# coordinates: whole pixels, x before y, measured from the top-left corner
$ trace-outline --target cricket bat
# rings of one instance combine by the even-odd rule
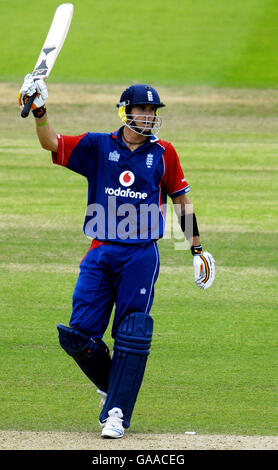
[[[72,3],[63,3],[57,7],[47,36],[32,74],[35,79],[45,79],[49,76],[67,35],[72,19],[74,7]],[[20,115],[24,118],[28,116],[32,106],[32,104],[37,94],[35,93],[28,98]]]

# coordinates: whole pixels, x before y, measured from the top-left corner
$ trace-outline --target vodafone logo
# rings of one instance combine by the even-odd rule
[[[121,185],[122,186],[127,187],[127,189],[123,189],[122,187],[115,188],[109,187],[105,187],[105,193],[109,196],[114,196],[123,198],[136,199],[146,199],[149,195],[145,192],[141,193],[141,192],[133,190],[128,187],[133,184],[135,180],[135,176],[133,172],[126,170],[121,173],[119,177],[119,181]]]
[[[135,179],[135,177],[133,173],[131,171],[127,170],[123,172],[122,172],[119,177],[120,184],[125,187],[129,187],[130,186],[134,183]]]

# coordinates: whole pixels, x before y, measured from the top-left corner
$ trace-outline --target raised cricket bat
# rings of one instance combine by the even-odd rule
[[[72,3],[63,3],[57,7],[47,36],[32,74],[35,79],[44,79],[49,76],[67,35],[72,19],[74,7]],[[32,96],[28,97],[27,101],[20,115],[24,118],[28,116],[32,106],[32,104],[36,96],[36,92]]]

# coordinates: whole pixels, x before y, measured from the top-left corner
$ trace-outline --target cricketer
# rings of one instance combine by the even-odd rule
[[[99,419],[102,429],[101,436],[105,438],[121,438],[130,424],[133,411],[143,378],[153,336],[153,320],[150,314],[154,297],[154,286],[159,274],[159,254],[157,242],[164,234],[167,200],[168,196],[172,199],[181,229],[190,245],[193,258],[193,274],[196,285],[203,290],[212,285],[215,275],[215,264],[213,256],[202,248],[196,216],[188,196],[190,188],[186,180],[176,151],[172,144],[157,137],[162,122],[157,110],[165,106],[154,88],[143,84],[132,85],[123,92],[117,105],[122,127],[111,133],[87,133],[77,136],[58,135],[50,125],[45,104],[48,94],[46,84],[41,80],[35,80],[30,73],[25,78],[19,96],[21,110],[27,98],[37,92],[32,108],[35,119],[37,136],[43,149],[50,150],[54,164],[63,166],[87,178],[88,184],[88,201],[83,228],[84,232],[92,241],[88,251],[81,262],[79,274],[72,297],[72,311],[68,326],[57,324],[60,345],[74,360],[96,387],[102,398],[103,404]],[[112,357],[103,339],[114,307],[115,311],[112,325],[113,351]]]

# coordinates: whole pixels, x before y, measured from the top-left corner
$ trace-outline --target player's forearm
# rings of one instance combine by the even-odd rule
[[[199,236],[195,236],[189,239],[190,246],[201,246],[200,236],[199,238]]]
[[[193,209],[193,205],[190,201],[188,197],[184,193],[184,195],[176,197],[173,201],[175,210],[179,220],[182,230],[190,245],[194,247],[201,246],[196,216]]]
[[[51,126],[48,121],[47,112],[43,117],[39,118],[35,118],[36,127],[36,131],[41,145],[44,149],[54,152],[58,152],[58,141],[57,136],[55,132]]]

